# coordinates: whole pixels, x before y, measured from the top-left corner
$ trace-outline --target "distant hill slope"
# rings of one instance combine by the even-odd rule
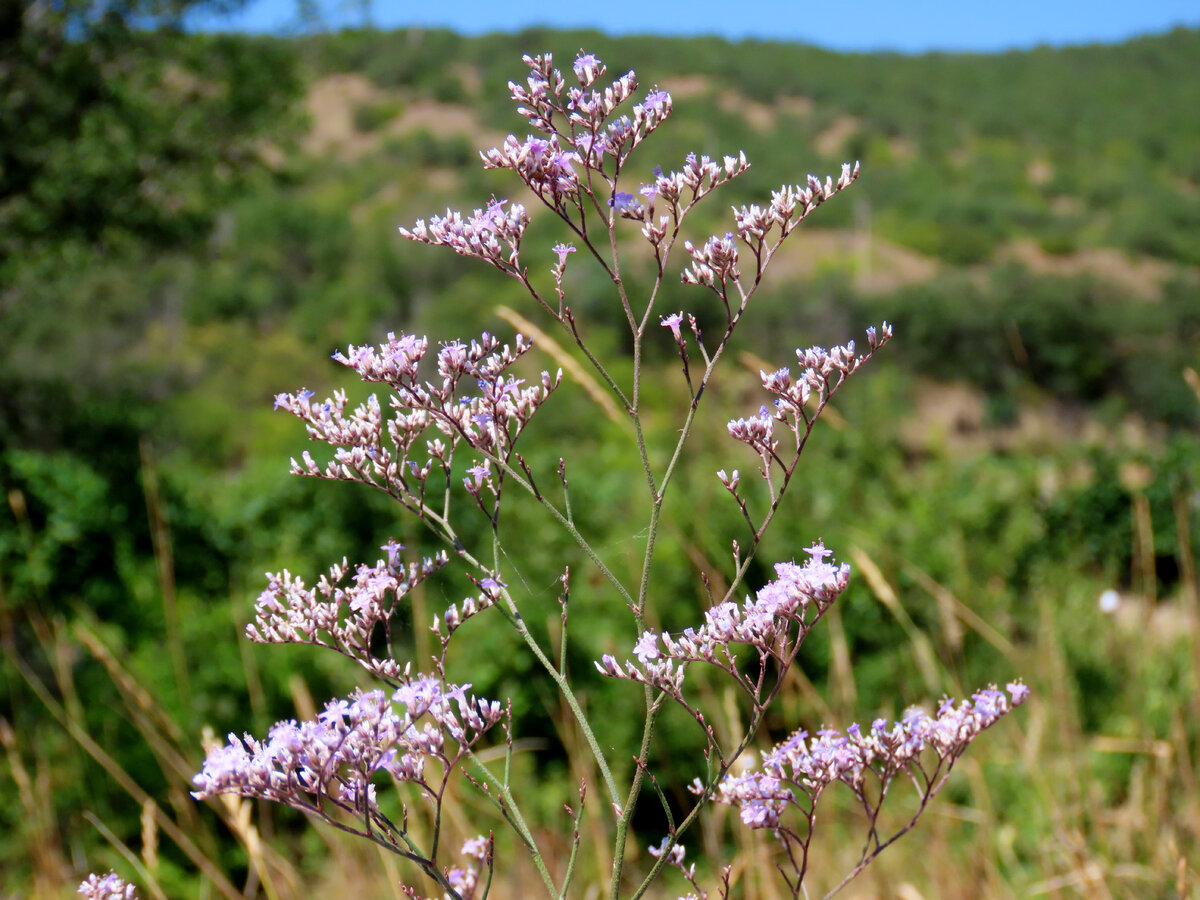
[[[0,361],[0,419],[16,433],[44,432],[38,396],[70,395],[87,407],[94,392],[152,399],[203,381],[206,368],[165,346],[197,335],[179,326],[300,334],[324,348],[387,327],[450,328],[498,302],[475,268],[432,254],[417,254],[395,235],[395,225],[447,208],[481,206],[492,195],[518,197],[517,186],[481,169],[477,151],[525,128],[508,98],[507,81],[525,77],[520,55],[551,50],[564,68],[582,46],[605,58],[613,75],[636,67],[645,89],[657,84],[675,95],[673,120],[641,149],[628,178],[647,180],[654,165],[675,166],[689,150],[714,155],[745,150],[755,166],[690,222],[697,232],[726,230],[729,204],[757,203],[779,186],[861,159],[864,175],[852,192],[823,208],[787,246],[759,303],[764,324],[753,338],[766,353],[782,335],[804,331],[839,340],[863,321],[888,318],[918,336],[896,355],[926,374],[966,380],[999,395],[1031,381],[1069,400],[1095,403],[1115,393],[1153,419],[1191,425],[1197,404],[1178,373],[1200,355],[1200,169],[1200,30],[1179,30],[1118,45],[981,55],[842,54],[792,44],[534,31],[469,38],[438,30],[362,31],[289,38],[144,33],[122,52],[81,124],[50,102],[73,86],[65,74],[24,73],[43,93],[28,92],[26,157],[45,161],[42,179],[0,202],[0,220],[26,223],[0,269],[0,332],[12,338]],[[435,298],[455,296],[453,316]],[[250,378],[240,389],[265,391]]]
[[[520,128],[507,103],[504,83],[522,76],[520,54],[553,49],[565,65],[580,45],[601,54],[614,72],[636,67],[642,78],[677,92],[675,139],[664,138],[673,151],[698,138],[707,152],[743,148],[778,172],[794,166],[830,168],[848,157],[861,158],[874,174],[861,188],[884,214],[877,225],[887,237],[953,263],[982,261],[1008,238],[1033,235],[1051,252],[1066,252],[1081,245],[1110,246],[1190,264],[1200,264],[1200,115],[1200,30],[1179,30],[1122,44],[985,55],[842,54],[798,45],[763,42],[731,43],[714,38],[613,38],[590,32],[529,32],[468,38],[441,31],[349,32],[306,39],[304,49],[316,78],[332,73],[359,72],[381,90],[401,89],[404,96],[470,107],[487,133]],[[762,191],[777,177],[754,185]]]

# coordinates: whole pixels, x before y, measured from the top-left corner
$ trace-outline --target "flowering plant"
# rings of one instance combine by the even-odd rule
[[[334,448],[325,462],[306,452],[291,465],[297,475],[366,484],[389,495],[441,542],[443,550],[419,563],[405,560],[393,539],[375,564],[336,564],[312,586],[287,571],[269,575],[247,635],[256,642],[326,646],[355,661],[385,687],[333,700],[312,721],[277,723],[264,740],[231,735],[225,746],[213,745],[194,785],[197,799],[228,793],[284,803],[415,862],[449,899],[487,897],[496,863],[494,836],[470,838],[455,855],[443,846],[443,810],[452,777],[465,776],[514,830],[552,898],[571,893],[588,785],[580,783],[569,859],[547,859],[509,780],[514,738],[512,703],[482,698],[447,680],[447,656],[457,630],[476,615],[497,616],[513,629],[561,695],[599,774],[612,844],[609,896],[641,897],[668,866],[679,869],[697,897],[707,897],[693,866],[685,866],[681,838],[714,803],[736,808],[745,827],[769,831],[781,847],[779,870],[792,896],[803,892],[818,801],[835,782],[845,785],[867,813],[867,836],[855,874],[915,823],[971,741],[1027,696],[1023,684],[983,689],[965,702],[943,701],[935,716],[913,709],[897,722],[795,733],[763,753],[759,767],[739,765],[786,680],[805,637],[847,587],[850,572],[820,540],[805,550],[807,560],[776,563],[775,578],[738,602],[750,566],[785,496],[815,424],[838,389],[893,338],[891,325],[867,328],[865,347],[798,348],[795,376],[787,367],[760,375],[771,404],[728,423],[728,435],[752,450],[768,502],[757,511],[737,469],[716,473],[749,530],[745,543],[734,542],[729,587],[702,615],[699,626],[660,632],[650,628],[651,572],[664,502],[681,466],[706,390],[777,249],[803,219],[858,179],[858,165],[773,192],[768,202],[733,209],[733,230],[697,244],[683,240],[687,261],[680,280],[715,296],[721,324],[715,336],[703,334],[695,314],[663,313],[661,296],[684,221],[702,199],[748,170],[744,153],[716,160],[690,153],[675,171],[631,174],[631,154],[672,114],[672,97],[657,87],[619,113],[638,91],[633,71],[600,88],[606,66],[592,54],[579,53],[570,85],[549,54],[523,58],[530,75],[508,87],[532,133],[482,153],[486,168],[511,170],[573,236],[551,250],[552,293],[536,284],[522,253],[529,216],[521,203],[494,199],[468,216],[453,210],[400,230],[404,237],[482,261],[514,280],[578,348],[628,420],[650,503],[644,557],[636,585],[621,580],[580,530],[572,512],[566,462],[558,465],[561,502],[542,489],[544,476],[517,449],[526,427],[564,381],[562,371],[522,378],[531,342],[518,334],[508,343],[489,333],[431,351],[427,337],[391,333],[380,346],[353,346],[333,358],[384,390],[352,408],[344,391],[319,402],[310,390],[277,395],[274,406],[300,418],[312,439]],[[623,784],[583,707],[586,679],[569,677],[564,658],[528,630],[512,577],[500,509],[507,491],[525,491],[573,541],[627,609],[637,639],[627,660],[607,653],[594,663],[598,675],[642,685],[643,727],[631,774]],[[676,822],[660,791],[667,828],[648,868],[632,878],[625,865],[634,812],[654,783],[649,763],[656,722],[668,702],[680,706],[702,731],[706,756],[686,814]],[[610,278],[630,333],[633,377],[623,384],[595,353],[568,299],[565,273],[576,251]],[[643,419],[644,351],[666,328],[691,398],[665,467],[652,464]],[[439,648],[427,666],[393,656],[393,622],[398,607],[414,589],[452,561],[466,571],[474,590],[430,623]],[[722,673],[744,697],[749,716],[741,736],[721,739],[688,675],[698,664]],[[623,273],[620,233],[632,225],[648,245],[654,275],[647,297],[630,297]],[[894,834],[883,834],[879,810],[896,780],[909,780],[919,797],[915,815]],[[488,522],[489,547],[472,549],[461,537],[460,521],[477,513]],[[423,797],[433,828],[418,840],[408,826],[413,797]],[[377,785],[388,777],[406,793],[399,806],[382,804]],[[571,572],[564,567],[560,603],[565,636]],[[503,745],[499,768],[478,752],[487,740]],[[92,880],[88,896],[117,895],[125,887]],[[715,890],[727,898],[732,878],[726,867]]]

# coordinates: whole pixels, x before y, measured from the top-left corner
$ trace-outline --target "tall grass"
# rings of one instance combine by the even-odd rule
[[[896,678],[922,685],[925,698],[963,694],[963,646],[986,646],[1035,691],[1023,717],[1004,723],[963,762],[952,786],[931,812],[925,828],[885,854],[845,896],[915,898],[1046,896],[1113,897],[1200,897],[1200,760],[1198,754],[1200,627],[1195,538],[1196,486],[1182,479],[1171,489],[1171,521],[1153,519],[1145,490],[1159,474],[1146,467],[1126,470],[1130,521],[1127,585],[1115,611],[1101,612],[1096,600],[1112,582],[1095,572],[1043,564],[1019,593],[977,568],[971,546],[937,580],[926,572],[927,562],[871,541],[869,522],[850,555],[863,595],[830,617],[824,666],[798,672],[780,703],[789,715],[808,724],[870,718],[848,629],[873,603],[903,636],[884,661]],[[333,833],[299,840],[294,827],[277,822],[272,811],[229,796],[202,809],[187,794],[201,757],[199,736],[169,713],[162,691],[187,696],[186,672],[203,657],[204,648],[184,648],[169,636],[179,613],[164,606],[176,685],[147,684],[83,610],[70,623],[5,597],[3,657],[65,736],[117,786],[140,817],[141,829],[131,836],[92,817],[93,835],[82,837],[56,818],[52,784],[80,765],[39,755],[39,735],[19,734],[0,722],[7,796],[20,807],[31,875],[21,894],[46,899],[69,896],[80,877],[77,847],[101,840],[111,849],[103,857],[136,879],[156,898],[199,890],[204,897],[262,896],[274,900],[331,895],[396,896],[404,868]],[[757,833],[733,827],[722,809],[704,825],[691,852],[700,860],[732,857],[747,900],[782,898],[772,874],[775,846]],[[81,655],[99,664],[121,702],[109,712],[133,726],[158,771],[129,771],[119,760],[129,755],[89,732],[83,711],[97,685],[74,681]],[[861,823],[848,797],[830,807],[818,838],[814,891],[826,890],[856,861]],[[163,603],[173,596],[170,529],[157,495],[153,460],[143,456],[142,472]],[[584,816],[583,897],[598,893],[608,870],[601,825]],[[486,808],[461,787],[449,802],[449,826],[465,838],[486,814]],[[988,619],[948,585],[971,585],[971,594],[1007,597],[1012,607]],[[566,815],[545,809],[539,828],[548,846],[569,847]],[[310,716],[315,705],[302,672],[289,678],[295,716]],[[518,749],[516,766],[534,791],[540,780],[535,741]],[[253,653],[242,654],[253,706],[265,703]],[[1168,549],[1178,574],[1169,592],[1159,592],[1155,573]],[[495,885],[496,896],[519,896],[527,873],[517,868]],[[568,746],[577,739],[562,717],[552,738]],[[37,646],[17,648],[16,617]],[[244,615],[248,600],[233,596],[234,619]],[[630,848],[632,868],[645,864],[641,849]],[[146,784],[166,780],[167,792],[152,795]],[[21,501],[10,496],[10,512],[20,517]],[[661,897],[684,887],[666,882]],[[1107,691],[1098,710],[1095,691]]]

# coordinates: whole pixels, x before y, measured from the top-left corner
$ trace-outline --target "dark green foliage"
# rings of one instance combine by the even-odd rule
[[[25,15],[16,15],[0,40],[0,55],[6,60],[0,88],[0,221],[4,224],[0,258],[40,253],[72,240],[94,249],[128,238],[152,247],[205,240],[215,210],[251,179],[257,166],[255,141],[293,102],[298,86],[294,52],[282,41],[187,36],[164,30],[149,32],[136,29],[148,12],[135,8],[125,18],[113,9],[98,19],[90,19],[87,5],[70,3],[62,7],[31,7]]]
[[[1195,364],[1197,349],[1195,310],[1199,295],[1192,279],[1172,283],[1161,301],[1129,300],[1111,286],[1091,277],[1062,278],[1036,277],[1019,268],[1000,268],[984,283],[978,277],[954,276],[905,290],[888,299],[853,303],[866,320],[889,319],[906,338],[897,352],[919,370],[939,379],[969,381],[998,399],[1008,396],[1014,402],[1021,386],[1032,386],[1089,407],[1111,399],[1154,419],[1181,426],[1200,420],[1200,409],[1180,374],[1185,366]],[[1013,409],[1011,402],[997,407]]]

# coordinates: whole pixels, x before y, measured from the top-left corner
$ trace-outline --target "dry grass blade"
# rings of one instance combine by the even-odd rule
[[[76,717],[68,714],[64,707],[56,700],[34,671],[6,645],[4,651],[8,660],[52,716],[76,743],[103,768],[114,781],[141,806],[153,800],[128,773],[90,736]],[[228,900],[242,900],[242,895],[210,858],[206,855],[177,823],[155,806],[155,820],[158,826],[211,882],[218,892]]]
[[[166,895],[148,867],[144,864],[136,853],[122,841],[97,817],[89,812],[84,812],[84,818],[98,830],[101,834],[126,860],[137,872],[141,881],[156,900],[167,900]],[[151,800],[143,809],[152,809],[154,804]]]
[[[1184,380],[1196,395],[1198,403],[1200,401],[1200,376],[1195,369],[1188,367],[1183,370]]]
[[[166,638],[177,688],[186,707],[192,706],[192,696],[186,652],[181,637],[183,633],[176,594],[174,562],[170,524],[160,495],[156,463],[150,442],[143,438],[139,443],[143,488],[155,559],[157,564],[166,630]]]
[[[884,576],[881,570],[862,548],[855,546],[850,549],[850,556],[867,581],[876,597],[901,625],[912,646],[917,663],[928,690],[936,695],[942,690],[940,668],[930,641],[917,627],[903,607],[894,589]]]
[[[601,409],[607,418],[619,425],[628,428],[629,418],[620,412],[610,395],[580,363],[549,335],[535,324],[509,307],[501,305],[494,310],[498,316],[533,339],[535,346],[547,353],[566,373],[580,384],[588,395]]]
[[[44,777],[44,771],[39,770],[37,779],[31,778],[21,758],[15,732],[5,719],[0,718],[0,743],[4,748],[10,772],[17,789],[17,795],[28,826],[28,847],[35,877],[34,896],[47,896],[57,892],[74,874],[63,853],[58,833],[54,825],[54,813],[49,801],[49,790]]]
[[[963,603],[950,591],[918,567],[911,563],[905,563],[905,571],[938,601],[939,605],[949,609],[954,616],[1009,659],[1013,658],[1014,648],[1011,642],[1000,632],[989,624],[985,620]]]
[[[104,666],[121,693],[132,721],[156,755],[173,785],[177,808],[190,810],[194,808],[187,796],[192,777],[198,769],[198,763],[180,748],[187,744],[178,726],[133,675],[123,668],[115,656],[87,626],[78,623],[74,630],[79,640]],[[261,881],[270,900],[275,900],[280,895],[274,879],[280,877],[294,884],[300,882],[291,866],[284,858],[262,842],[257,830],[250,822],[250,805],[229,796],[218,809],[222,811],[225,824],[244,846],[251,864],[252,875]],[[199,821],[193,817],[189,824],[194,827]]]
[[[825,616],[830,635],[831,647],[831,659],[830,663],[834,694],[840,712],[847,713],[853,709],[857,700],[857,687],[847,639],[841,616],[841,607],[835,603]]]

